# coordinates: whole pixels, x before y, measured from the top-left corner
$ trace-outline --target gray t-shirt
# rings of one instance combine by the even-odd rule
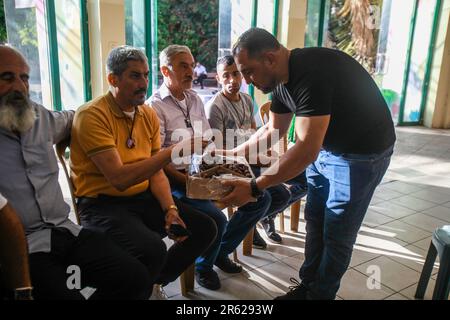
[[[254,111],[252,99],[249,95],[241,92],[240,95],[240,101],[236,102],[231,101],[224,96],[220,91],[209,101],[205,107],[206,115],[209,121],[211,128],[219,130],[222,133],[224,141],[224,147],[226,142],[227,130],[234,130],[237,136],[242,136],[246,141],[252,133],[252,122],[254,118]],[[236,138],[234,145],[234,148],[238,143]]]

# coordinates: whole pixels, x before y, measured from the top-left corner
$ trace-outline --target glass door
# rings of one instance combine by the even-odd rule
[[[432,50],[434,42],[435,26],[440,5],[437,0],[418,0],[416,4],[415,20],[411,28],[413,31],[413,36],[410,43],[410,60],[405,72],[407,76],[405,80],[403,99],[401,104],[399,124],[417,124],[421,123],[423,116],[423,109],[425,102],[427,93],[430,70]]]

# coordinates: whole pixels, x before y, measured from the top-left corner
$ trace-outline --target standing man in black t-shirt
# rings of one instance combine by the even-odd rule
[[[270,33],[262,29],[254,28],[242,34],[233,48],[233,53],[238,67],[248,84],[252,84],[265,93],[273,92],[270,122],[257,131],[250,140],[230,152],[248,154],[257,143],[277,143],[271,140],[271,134],[278,129],[280,137],[286,134],[295,112],[297,142],[264,175],[251,182],[226,182],[235,189],[222,201],[226,204],[241,205],[257,197],[262,190],[290,179],[307,168],[308,192],[305,214],[306,228],[305,260],[299,272],[301,284],[279,299],[334,299],[339,288],[341,279],[349,264],[357,234],[376,187],[382,179],[389,165],[395,141],[395,130],[386,104],[376,84],[362,66],[345,53],[325,48],[314,48],[289,50],[281,45]]]

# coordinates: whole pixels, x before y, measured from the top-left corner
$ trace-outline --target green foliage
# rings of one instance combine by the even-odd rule
[[[160,51],[169,45],[174,44],[186,45],[190,48],[195,59],[201,62],[206,67],[208,71],[214,69],[216,64],[218,45],[218,34],[219,0],[204,1],[190,0],[158,0],[158,50]]]
[[[0,42],[2,42],[6,41],[7,37],[5,20],[4,11],[4,5],[3,0],[0,0]]]

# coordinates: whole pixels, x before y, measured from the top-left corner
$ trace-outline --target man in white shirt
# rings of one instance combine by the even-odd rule
[[[196,66],[194,69],[194,76],[196,77],[194,81],[194,84],[199,84],[201,87],[201,89],[204,89],[203,81],[206,79],[207,79],[207,71],[205,67],[199,62],[197,62]]]

